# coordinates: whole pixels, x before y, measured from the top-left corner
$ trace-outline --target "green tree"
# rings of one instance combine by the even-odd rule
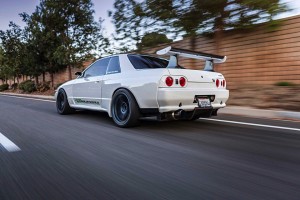
[[[42,25],[39,20],[39,8],[37,7],[35,12],[31,16],[25,13],[21,13],[20,15],[26,23],[24,30],[25,39],[26,41],[25,45],[24,60],[25,65],[26,63],[26,67],[22,73],[28,76],[35,77],[36,81],[36,84],[38,84],[38,78],[41,74],[45,74],[47,71],[47,67],[49,62],[46,55],[47,52],[51,52],[49,46],[48,47],[49,42],[46,37],[48,35],[43,30]]]
[[[140,52],[143,48],[151,47],[165,43],[169,43],[173,41],[172,39],[168,39],[166,35],[164,34],[159,33],[155,32],[151,32],[153,33],[146,33],[142,38],[140,43],[137,43],[137,48]]]
[[[25,22],[26,20],[31,39],[30,41],[31,47],[37,47],[36,55],[40,58],[38,60],[41,64],[46,66],[46,71],[53,75],[58,71],[68,67],[69,71],[69,79],[71,79],[71,67],[82,67],[83,62],[93,58],[98,46],[105,38],[100,34],[101,22],[95,22],[93,15],[94,12],[91,0],[75,0],[69,1],[45,0],[41,0],[34,13],[30,16],[24,13],[22,15]]]
[[[105,36],[104,35],[104,30],[103,24],[104,20],[101,18],[100,17],[98,25],[99,27],[99,33],[97,50],[97,54],[96,56],[101,58],[101,57],[109,55],[116,53],[115,52],[113,48],[113,42],[112,44],[111,39]]]
[[[42,0],[41,3],[31,15],[25,13],[19,14],[23,17],[23,21],[27,23],[25,29],[27,43],[26,44],[27,54],[26,58],[27,68],[26,74],[36,78],[36,83],[38,83],[38,77],[43,73],[43,81],[45,81],[45,73],[48,72],[51,74],[52,82],[53,85],[53,74],[57,72],[66,68],[66,65],[63,65],[56,61],[54,57],[54,53],[61,44],[59,39],[56,35],[56,32],[49,25],[53,19],[43,19],[43,17],[45,10],[42,9],[41,4],[44,4]]]
[[[167,35],[172,34],[176,37],[179,35],[191,37],[192,48],[194,47],[196,35],[207,32],[214,33],[217,40],[220,41],[222,36],[223,31],[233,29],[244,29],[253,27],[256,23],[267,22],[272,25],[275,24],[273,20],[275,16],[288,10],[287,6],[278,0],[271,0],[267,1],[259,0],[177,0],[147,0],[137,3],[133,0],[128,1],[122,0],[115,0],[115,11],[113,15],[113,21],[120,36],[129,38],[140,43],[141,36],[146,32],[158,32],[152,29],[159,29],[164,30]],[[138,30],[138,34],[134,34],[134,30]]]
[[[245,29],[253,27],[255,24],[263,22],[268,22],[273,25],[273,20],[275,16],[288,10],[287,6],[278,0],[270,0],[266,1],[260,0],[213,0],[215,1],[207,0],[146,0],[147,10],[148,16],[151,16],[154,20],[163,22],[175,28],[176,32],[184,34],[191,37],[193,44],[196,35],[200,33],[207,32],[215,33],[217,41],[221,40],[224,30],[237,29]]]
[[[117,37],[116,35],[115,39],[121,42],[121,46],[128,46],[133,45],[138,42],[142,38],[143,32],[146,26],[143,22],[145,15],[141,5],[134,0],[116,0],[114,4],[114,11],[109,11],[109,16],[113,18],[113,23],[115,24]]]
[[[3,70],[5,74],[6,78],[12,78],[15,82],[16,77],[18,82],[18,78],[21,74],[21,71],[24,66],[23,58],[24,46],[24,38],[23,31],[19,26],[12,22],[10,22],[9,25],[9,29],[5,31],[0,31],[0,37],[2,45],[3,50],[2,55],[3,56],[2,60],[5,70]]]
[[[4,51],[2,46],[0,44],[0,81],[1,79],[4,83],[6,80],[6,71],[4,63]]]
[[[109,16],[112,17],[116,30],[115,38],[119,43],[121,47],[118,51],[124,52],[133,50],[136,45],[141,42],[142,38],[146,33],[159,32],[164,32],[167,27],[162,21],[154,20],[149,15],[147,12],[147,8],[145,2],[139,2],[135,0],[115,0],[114,5],[114,10],[109,12]]]

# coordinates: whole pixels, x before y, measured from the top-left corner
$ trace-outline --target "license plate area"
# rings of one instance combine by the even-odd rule
[[[196,96],[196,99],[199,107],[202,108],[210,108],[211,106],[211,102],[209,97],[207,96]]]

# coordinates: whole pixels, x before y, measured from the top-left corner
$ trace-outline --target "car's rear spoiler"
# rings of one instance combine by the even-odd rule
[[[168,67],[170,67],[170,68],[178,66],[177,61],[177,56],[180,56],[188,58],[199,59],[205,60],[206,62],[204,69],[205,70],[209,71],[213,71],[213,64],[216,63],[222,63],[226,61],[227,57],[218,55],[205,53],[176,48],[170,46],[156,52],[159,55],[169,55],[171,56]]]

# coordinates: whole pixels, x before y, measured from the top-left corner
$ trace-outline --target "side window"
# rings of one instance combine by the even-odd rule
[[[84,73],[84,77],[93,76],[98,76],[105,75],[106,73],[106,72],[110,58],[105,58],[100,60],[99,60],[92,64]]]
[[[109,64],[108,63],[107,74],[109,74],[120,73],[121,71],[120,67],[119,58],[118,56],[115,56],[111,58]]]

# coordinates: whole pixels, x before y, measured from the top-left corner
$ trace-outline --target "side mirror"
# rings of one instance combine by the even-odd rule
[[[82,72],[76,72],[75,75],[77,76],[81,76],[82,74]]]

